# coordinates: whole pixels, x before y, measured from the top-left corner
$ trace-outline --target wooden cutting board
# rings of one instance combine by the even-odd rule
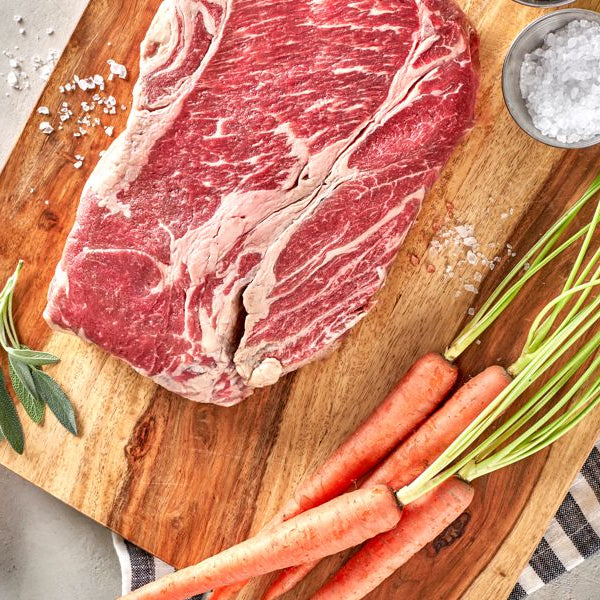
[[[70,127],[46,137],[38,131],[40,116],[33,113],[0,178],[0,202],[5,225],[0,230],[0,275],[3,281],[21,257],[26,261],[17,297],[17,325],[26,344],[56,353],[63,359],[52,371],[74,401],[82,436],[69,437],[49,415],[43,428],[26,424],[26,453],[19,457],[2,445],[0,462],[60,499],[176,566],[187,565],[248,536],[267,520],[304,475],[315,468],[378,403],[415,357],[428,350],[441,350],[458,331],[469,307],[491,290],[511,261],[503,249],[508,241],[518,253],[528,246],[588,182],[600,165],[600,148],[565,153],[530,140],[512,121],[504,107],[500,87],[501,64],[510,43],[520,30],[543,12],[503,0],[462,0],[462,5],[480,33],[482,73],[478,125],[450,161],[400,253],[375,310],[347,336],[339,349],[329,359],[306,367],[232,409],[196,404],[169,394],[98,349],[71,336],[51,332],[41,319],[46,290],[74,217],[80,191],[100,152],[111,140],[100,132],[75,139]],[[477,483],[477,497],[451,539],[426,549],[369,597],[376,599],[505,599],[600,431],[600,414],[596,411],[574,433],[547,452]],[[160,0],[92,0],[40,100],[54,115],[65,98],[74,106],[90,97],[87,91],[65,97],[57,88],[74,75],[106,74],[109,57],[130,67],[129,80],[111,82],[110,93],[125,102],[137,75],[138,46]],[[566,266],[558,264],[546,281],[519,300],[486,338],[459,361],[465,377],[498,360],[507,365],[516,356],[530,318],[560,283]],[[445,279],[442,272],[449,256],[435,256],[427,250],[435,226],[471,223],[482,246],[498,243],[504,261],[492,272],[468,265],[457,266],[455,278]],[[478,268],[485,276],[478,297],[462,289]],[[327,575],[323,568],[289,598],[302,598]],[[127,111],[110,118],[118,133],[123,128]],[[73,168],[75,153],[86,157],[82,169]],[[580,3],[581,7],[600,9],[600,0]],[[256,592],[249,589],[242,597],[255,598]]]

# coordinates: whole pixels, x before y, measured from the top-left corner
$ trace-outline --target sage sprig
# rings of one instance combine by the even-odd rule
[[[57,363],[59,358],[49,353],[33,350],[20,343],[13,318],[13,296],[19,274],[23,266],[23,261],[19,261],[14,273],[8,279],[4,288],[0,293],[0,345],[7,355],[9,377],[15,394],[30,419],[39,425],[43,421],[46,404],[58,420],[72,435],[77,435],[77,427],[74,410],[70,401],[57,382],[47,373],[42,370],[43,366]],[[0,443],[4,438],[14,450],[21,454],[24,448],[24,435],[20,418],[8,390],[4,374],[0,370]]]

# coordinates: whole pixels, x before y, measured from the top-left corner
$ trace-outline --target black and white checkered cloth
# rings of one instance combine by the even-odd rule
[[[519,600],[527,596],[562,574],[569,571],[600,550],[600,439],[580,472],[537,548],[510,595],[509,600]],[[173,571],[173,568],[114,534],[114,541],[122,570],[123,594],[135,589],[161,576]],[[205,595],[195,596],[193,600],[203,600]]]

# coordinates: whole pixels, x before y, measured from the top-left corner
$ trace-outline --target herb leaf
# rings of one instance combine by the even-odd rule
[[[77,426],[74,411],[70,401],[64,392],[55,380],[43,371],[36,369],[32,369],[31,372],[35,385],[37,391],[61,424],[70,432],[74,435],[77,435]]]
[[[27,348],[22,347],[18,349],[14,348],[6,348],[9,355],[31,366],[39,366],[58,363],[59,362],[59,358],[49,353],[45,352],[31,350]]]
[[[45,410],[45,405],[36,389],[30,370],[31,367],[9,355],[9,374],[15,392],[29,417],[36,423],[41,423],[43,419]]]
[[[17,453],[22,454],[24,449],[24,436],[22,426],[18,414],[11,398],[7,390],[4,376],[0,371],[0,431],[10,445]]]

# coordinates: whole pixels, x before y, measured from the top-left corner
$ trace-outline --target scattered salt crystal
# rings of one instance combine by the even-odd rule
[[[77,161],[73,164],[74,168],[78,169],[81,168],[82,164],[83,164],[82,161]]]
[[[478,288],[471,284],[466,284],[462,287],[464,287],[465,291],[475,294],[478,294]]]
[[[507,214],[509,213],[503,212],[501,215],[501,219],[503,220],[507,219],[509,215]]]
[[[39,106],[37,110],[38,113],[44,115],[49,115],[50,113],[50,112],[47,106]]]
[[[39,128],[41,132],[48,135],[52,133],[54,129],[48,121],[44,121],[40,123]]]
[[[476,265],[478,262],[478,258],[476,254],[472,251],[470,249],[467,253],[466,258],[467,262],[471,265]]]
[[[19,89],[19,80],[17,75],[14,71],[10,71],[7,75],[7,82],[8,86],[14,89]]]
[[[465,238],[472,236],[473,230],[473,226],[459,225],[457,226],[456,227],[456,232],[460,237]]]
[[[468,315],[470,316],[474,316],[475,313],[475,309],[472,307],[470,307],[467,311]]]
[[[122,79],[127,79],[127,70],[125,66],[116,62],[112,59],[110,59],[106,62],[108,62],[110,69],[111,74],[115,75]]]
[[[574,19],[564,27],[545,36],[542,46],[525,56],[521,67],[520,78],[521,92],[534,125],[541,133],[562,143],[576,143],[592,139],[600,134],[600,23]]]
[[[96,86],[96,81],[95,83],[94,77],[87,77],[89,78],[81,79],[79,78],[75,79],[76,82],[80,89],[84,91],[94,89]]]

